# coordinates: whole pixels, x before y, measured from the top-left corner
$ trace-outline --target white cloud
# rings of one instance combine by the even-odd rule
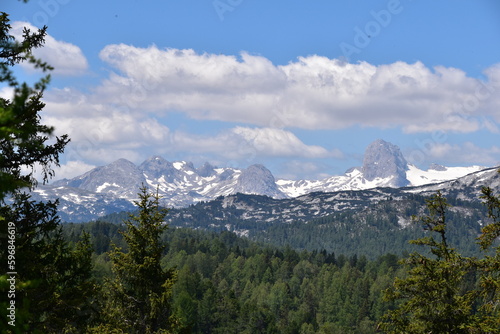
[[[57,135],[68,134],[72,140],[66,151],[66,155],[70,161],[80,160],[97,164],[107,163],[122,157],[137,162],[147,157],[145,152],[152,152],[169,155],[175,152],[186,152],[210,155],[218,160],[233,161],[242,161],[246,163],[254,163],[270,157],[317,158],[337,158],[343,155],[337,150],[330,151],[320,146],[306,144],[290,131],[274,128],[254,128],[239,126],[231,129],[223,130],[219,133],[211,136],[181,131],[173,131],[158,122],[153,115],[147,113],[129,112],[111,104],[98,103],[96,99],[71,89],[53,90],[46,94],[46,106],[43,112],[44,123],[55,127]]]
[[[485,82],[469,77],[459,69],[440,67],[431,69],[419,62],[412,64],[401,62],[376,66],[363,62],[353,64],[317,56],[302,57],[286,65],[276,66],[264,57],[243,53],[239,56],[199,54],[192,50],[160,49],[156,47],[138,48],[121,44],[107,46],[100,54],[101,59],[116,69],[99,85],[86,94],[70,88],[49,90],[45,95],[46,107],[43,112],[44,123],[56,126],[56,134],[68,133],[72,139],[66,154],[70,162],[84,161],[90,165],[105,164],[122,157],[138,163],[151,154],[160,154],[166,157],[179,153],[202,157],[226,165],[235,162],[242,166],[274,158],[301,159],[309,164],[293,167],[297,174],[318,176],[321,172],[317,159],[343,158],[342,152],[304,143],[290,128],[318,129],[340,129],[352,126],[385,128],[400,127],[407,133],[450,131],[468,133],[483,129],[497,133],[500,117],[500,65],[490,67],[485,72]],[[170,129],[156,119],[170,111],[185,112],[190,118],[217,120],[243,124],[210,136]],[[475,147],[441,144],[424,153],[430,161],[443,160],[491,165],[498,149],[494,147],[488,150]]]
[[[420,154],[410,154],[410,161],[414,157],[424,157],[426,163],[438,162],[450,165],[467,166],[471,165],[494,166],[499,164],[498,156],[500,155],[500,146],[492,146],[488,148],[478,146],[471,142],[466,142],[462,144],[438,143],[427,144],[424,148],[419,149]],[[420,163],[425,161],[419,161]]]
[[[55,174],[55,180],[65,179],[70,179],[83,174],[87,172],[96,167],[97,166],[87,164],[87,163],[77,160],[79,161],[70,161],[65,164],[63,164],[59,167],[54,168]]]
[[[169,134],[168,128],[146,114],[134,114],[126,112],[112,105],[97,103],[83,94],[70,89],[54,90],[45,94],[46,106],[43,112],[46,123],[55,126],[58,132],[68,133],[76,140],[86,140],[95,141],[103,144],[133,141],[141,143],[148,143],[163,142]]]
[[[401,127],[407,132],[426,132],[438,130],[462,132],[473,132],[484,126],[477,117],[488,115],[499,121],[500,94],[494,94],[500,89],[498,65],[485,70],[488,80],[484,82],[467,76],[465,72],[454,68],[438,67],[431,69],[419,62],[412,64],[401,62],[377,66],[362,62],[353,64],[318,56],[300,57],[297,61],[277,67],[264,57],[242,53],[240,57],[210,54],[199,54],[192,50],[159,49],[155,46],[140,48],[121,44],[107,46],[100,53],[101,59],[118,70],[111,74],[96,90],[96,98],[105,103],[117,103],[133,112],[137,110],[155,112],[163,112],[171,110],[183,111],[193,118],[239,122],[265,127],[295,127],[309,129],[339,129],[357,125],[382,128]]]
[[[1,87],[0,90],[0,98],[3,98],[8,100],[12,100],[12,99],[14,95],[14,89],[11,87],[5,86],[7,87]]]
[[[144,49],[123,44],[119,45],[108,45],[100,53],[101,59],[116,68],[129,79],[153,89],[157,89],[164,92],[174,91],[179,93],[186,92],[190,93],[194,91],[215,94],[241,93],[241,91],[262,93],[286,84],[286,76],[266,58],[242,53],[240,60],[234,56],[207,54],[198,54],[191,50],[168,49],[160,50],[154,46]]]
[[[249,128],[240,126],[220,133],[215,136],[199,136],[182,132],[176,132],[172,137],[172,149],[194,152],[215,153],[228,159],[244,160],[251,161],[268,157],[326,158],[343,156],[338,150],[329,151],[322,147],[314,145],[306,145],[297,137],[291,132],[279,129],[267,128]]]
[[[52,72],[55,75],[72,76],[84,74],[88,67],[87,60],[79,47],[73,44],[57,40],[48,33],[45,37],[45,43],[43,47],[33,50],[33,54],[38,58],[55,68]],[[27,28],[33,33],[38,29],[29,23],[25,22],[16,21],[12,23],[12,27],[11,34],[17,39],[21,39],[24,26]],[[32,66],[26,63],[20,63],[26,69],[31,70]]]
[[[333,151],[331,152],[320,146],[312,145],[306,145],[297,137],[292,132],[279,129],[269,128],[259,128],[237,127],[231,130],[235,134],[239,136],[250,146],[255,148],[256,152],[262,155],[278,157],[294,157],[315,158],[340,157],[343,155],[338,151]]]
[[[136,114],[124,112],[114,106],[97,103],[82,93],[69,89],[53,90],[47,93],[45,97],[46,106],[43,111],[42,115],[44,123],[55,127],[55,135],[69,134],[71,141],[66,151],[66,155],[70,161],[79,160],[90,162],[94,164],[108,163],[119,158],[126,158],[135,162],[144,157],[140,151],[156,147],[161,147],[169,143],[171,134],[169,128],[159,123],[156,119],[145,114]]]

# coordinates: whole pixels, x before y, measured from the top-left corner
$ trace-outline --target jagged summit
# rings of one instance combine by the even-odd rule
[[[370,144],[366,149],[364,156],[362,171],[364,179],[368,181],[373,181],[377,179],[388,179],[388,183],[387,186],[400,187],[407,186],[409,182],[406,177],[406,171],[408,168],[408,163],[402,154],[398,146],[392,144],[380,139],[378,139]]]
[[[82,175],[69,180],[62,180],[54,182],[50,187],[66,187],[98,193],[107,194],[132,201],[136,198],[141,185],[145,185],[158,190],[162,200],[162,204],[171,207],[185,206],[202,200],[207,201],[222,195],[224,196],[241,192],[241,193],[265,195],[277,198],[283,198],[288,197],[278,189],[274,177],[270,171],[262,165],[253,165],[243,170],[232,168],[217,168],[207,162],[199,168],[195,168],[191,162],[179,161],[171,162],[159,156],[152,156],[138,166],[125,159],[120,159],[105,166],[97,167]]]
[[[208,162],[205,162],[203,165],[196,170],[197,174],[201,176],[202,177],[209,177],[215,175],[216,173],[215,169],[216,167],[212,165]]]
[[[150,172],[151,173],[160,172],[164,170],[166,168],[173,167],[173,165],[161,156],[152,156],[144,161],[139,167],[141,170]]]
[[[105,166],[98,167],[73,179],[57,181],[50,185],[38,187],[33,194],[39,199],[48,200],[61,199],[60,210],[68,216],[77,215],[91,219],[103,214],[128,209],[128,204],[132,207],[141,186],[146,185],[158,191],[163,205],[170,207],[183,207],[201,201],[209,201],[220,196],[226,196],[238,193],[264,195],[278,199],[295,197],[314,192],[330,192],[372,189],[378,187],[395,187],[428,185],[455,179],[485,168],[480,166],[464,167],[446,167],[432,164],[426,172],[408,163],[397,146],[380,139],[370,144],[366,150],[362,167],[349,168],[344,175],[334,176],[320,180],[276,180],[272,174],[265,166],[258,164],[252,165],[245,169],[225,167],[216,167],[207,162],[197,169],[191,162],[181,161],[171,162],[159,156],[150,157],[138,166],[125,159],[120,159]]]
[[[354,167],[347,170],[344,175],[334,176],[321,180],[316,181],[304,180],[295,181],[289,180],[278,180],[277,182],[279,189],[290,197],[294,197],[313,192],[324,191],[331,192],[336,191],[369,189],[379,187],[393,187],[397,188],[407,186],[419,186],[425,184],[435,183],[450,180],[484,169],[485,168],[480,166],[462,167],[448,167],[433,165],[426,171],[421,170],[407,162],[398,146],[385,141],[380,138],[372,143],[366,148],[362,167]]]
[[[113,193],[121,197],[134,196],[137,192],[133,193],[129,189],[139,189],[141,185],[146,183],[146,179],[140,169],[133,163],[125,159],[119,159],[107,165],[95,168],[85,174],[69,180],[61,180],[54,183],[53,186],[65,186],[72,187],[99,193],[104,192]]]
[[[163,177],[165,181],[170,182],[174,182],[176,178],[178,178],[180,173],[174,166],[172,163],[159,156],[153,156],[143,162],[139,167],[148,180],[157,179]]]

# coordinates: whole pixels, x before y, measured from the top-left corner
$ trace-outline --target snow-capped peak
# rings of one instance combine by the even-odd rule
[[[349,168],[343,175],[329,177],[321,180],[276,180],[270,171],[262,165],[252,165],[245,169],[240,169],[225,167],[216,167],[208,163],[196,169],[191,162],[182,161],[170,162],[159,156],[151,157],[138,166],[124,159],[118,160],[106,166],[98,167],[82,175],[69,180],[56,181],[52,186],[40,186],[37,191],[50,199],[50,192],[55,196],[64,193],[64,199],[77,205],[84,198],[117,203],[123,208],[125,200],[132,205],[141,186],[145,185],[158,190],[163,205],[170,207],[182,207],[201,201],[207,201],[239,192],[250,194],[265,195],[276,198],[296,197],[313,192],[329,192],[353,190],[363,190],[381,187],[421,186],[456,179],[485,168],[479,166],[463,167],[446,167],[438,165],[432,165],[425,171],[407,163],[398,147],[382,140],[378,140],[367,147],[362,167]]]

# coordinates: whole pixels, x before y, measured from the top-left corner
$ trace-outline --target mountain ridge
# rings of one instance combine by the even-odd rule
[[[458,179],[424,186],[394,188],[386,187],[365,190],[309,193],[295,198],[277,199],[261,195],[236,194],[227,196],[221,196],[208,202],[199,202],[188,207],[170,209],[165,221],[171,226],[220,232],[229,231],[256,241],[273,244],[282,247],[291,246],[300,249],[316,250],[325,248],[329,251],[353,254],[359,253],[375,256],[397,251],[412,249],[407,242],[425,235],[424,229],[412,217],[426,215],[426,199],[440,189],[450,205],[446,213],[447,219],[453,226],[449,235],[451,244],[473,254],[479,250],[474,247],[477,236],[484,225],[491,222],[486,208],[481,202],[480,195],[482,186],[490,186],[497,191],[500,187],[500,175],[494,167]],[[103,217],[104,221],[119,223],[127,218],[125,213]]]
[[[138,166],[125,159],[119,159],[105,166],[97,167],[75,178],[56,181],[50,185],[41,186],[33,192],[36,197],[43,200],[59,198],[62,203],[60,209],[68,218],[78,213],[81,220],[85,208],[94,214],[87,217],[108,213],[113,211],[133,209],[133,202],[137,197],[137,193],[142,185],[158,190],[162,197],[161,204],[168,207],[184,207],[203,201],[209,201],[219,197],[233,195],[237,193],[264,195],[276,199],[294,198],[315,192],[330,192],[364,190],[385,187],[395,188],[419,186],[453,180],[485,168],[477,166],[469,167],[447,167],[434,165],[426,171],[421,170],[407,162],[396,145],[378,139],[367,147],[362,167],[351,168],[344,175],[334,176],[321,180],[276,180],[272,174],[265,166],[257,164],[241,169],[226,167],[217,167],[207,163],[197,168],[190,162],[181,161],[171,162],[159,156],[152,156]]]

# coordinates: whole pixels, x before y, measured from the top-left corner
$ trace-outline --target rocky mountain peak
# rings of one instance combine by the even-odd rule
[[[215,169],[217,167],[215,167],[208,162],[205,162],[202,166],[196,169],[198,175],[202,177],[209,177],[216,174]]]
[[[237,181],[234,191],[234,193],[259,194],[265,195],[276,198],[283,198],[288,197],[280,191],[277,186],[273,175],[266,167],[260,164],[254,164],[243,170]]]
[[[428,170],[442,171],[446,171],[447,169],[446,167],[438,164],[433,163],[429,166]]]
[[[403,156],[398,146],[392,144],[381,139],[378,139],[370,144],[366,149],[364,157],[362,170],[364,178],[369,181],[373,181],[377,178],[392,178],[387,186],[400,187],[408,185],[409,182],[406,178],[406,171],[409,165]]]
[[[125,159],[119,159],[105,166],[95,168],[79,177],[69,181],[68,186],[69,186],[92,191],[101,192],[104,184],[110,185],[110,187],[117,187],[123,189],[134,189],[138,190],[145,181],[143,174],[135,164]]]
[[[173,163],[171,163],[160,156],[152,156],[144,161],[139,167],[141,170],[150,172],[159,171],[167,167],[171,167]]]
[[[159,156],[153,156],[144,161],[138,168],[144,173],[144,175],[150,179],[155,179],[159,178],[163,176],[167,182],[172,182],[175,180],[179,173],[172,163]]]

